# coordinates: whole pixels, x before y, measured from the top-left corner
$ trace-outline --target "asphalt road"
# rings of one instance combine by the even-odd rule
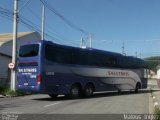
[[[27,114],[26,117],[29,114],[39,114],[43,119],[42,115],[45,114],[50,114],[54,115],[61,114],[61,117],[68,114],[92,114],[92,116],[88,116],[92,119],[97,117],[93,117],[94,115],[101,114],[107,114],[113,117],[113,114],[149,114],[149,90],[141,90],[137,95],[133,92],[123,92],[119,94],[119,93],[115,92],[111,92],[96,94],[91,98],[87,98],[71,99],[63,96],[59,96],[56,100],[51,99],[48,95],[38,95],[40,94],[34,95],[29,95],[20,97],[10,98],[0,98],[0,113],[6,114],[7,113]],[[69,117],[74,118],[72,115]],[[46,120],[46,115],[45,118]],[[120,116],[123,117],[125,116]]]

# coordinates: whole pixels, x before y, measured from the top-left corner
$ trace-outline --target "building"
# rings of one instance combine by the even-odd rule
[[[4,34],[0,34],[0,85],[3,85],[10,82],[10,68],[9,70],[8,65],[12,60],[12,49],[13,37],[12,33],[8,33]],[[19,50],[20,45],[35,41],[39,41],[41,38],[40,34],[37,32],[20,32],[19,34],[18,32],[17,41],[17,50]],[[18,54],[18,51],[17,52]]]

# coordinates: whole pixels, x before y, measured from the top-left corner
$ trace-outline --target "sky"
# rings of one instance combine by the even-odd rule
[[[82,29],[88,33],[92,33],[93,48],[109,51],[115,52],[122,53],[122,46],[124,42],[124,49],[125,53],[129,56],[137,56],[142,58],[147,57],[160,55],[159,47],[160,43],[160,0],[44,0],[61,15],[77,27]],[[84,33],[75,29],[67,24],[62,19],[52,12],[46,7],[45,16],[45,32],[50,35],[54,37],[54,39],[47,36],[45,36],[45,39],[62,44],[67,45],[79,47],[81,36],[84,40],[84,46],[89,46],[88,34],[84,34]],[[38,0],[19,0],[18,4],[19,10],[19,17],[22,16],[41,27],[42,3]],[[13,21],[1,15],[0,11],[0,34],[4,33],[8,33],[13,31]],[[13,12],[14,0],[0,0],[0,7],[9,10]],[[18,32],[34,31],[19,23],[18,24]]]

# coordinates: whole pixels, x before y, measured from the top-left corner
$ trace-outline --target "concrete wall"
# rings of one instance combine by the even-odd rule
[[[11,61],[11,58],[10,58],[6,56],[0,55],[0,86],[6,84],[7,83],[9,79],[8,78],[9,72],[8,65]]]
[[[10,81],[9,78],[10,80],[8,65],[11,61],[12,58],[5,56],[5,55],[11,56],[12,56],[12,40],[10,41],[8,41],[2,44],[1,42],[0,45],[0,85],[3,84],[5,84],[9,82]],[[17,52],[18,54],[19,47],[20,45],[25,44],[29,42],[37,41],[41,39],[40,33],[39,35],[37,32],[34,32],[23,36],[19,38],[18,37],[17,43],[18,41]],[[5,54],[4,56],[3,54],[4,54]]]
[[[160,69],[158,69],[157,72],[157,79],[160,79]]]
[[[19,50],[19,46],[23,44],[31,42],[40,40],[41,38],[41,37],[38,33],[34,32],[33,33],[23,36],[19,38],[18,37],[17,43],[18,47],[17,45],[17,50]],[[14,41],[9,41],[4,43],[3,43],[0,48],[0,53],[6,54],[7,55],[12,56],[12,42]]]
[[[3,43],[5,42],[0,42],[0,47]]]

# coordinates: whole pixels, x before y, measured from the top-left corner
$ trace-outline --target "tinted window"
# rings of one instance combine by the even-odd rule
[[[117,65],[117,62],[116,58],[110,55],[105,54],[92,51],[88,50],[83,50],[83,49],[81,50],[74,50],[73,53],[72,59],[73,63],[72,61],[73,64],[86,65],[96,66],[105,67],[113,67]]]
[[[112,66],[117,65],[117,61],[115,57],[111,56],[109,56],[105,58],[106,62],[106,64],[104,65],[108,66]]]
[[[45,56],[47,60],[59,63],[70,64],[71,62],[71,50],[70,49],[59,46],[50,45],[46,45],[45,50]]]
[[[45,50],[45,56],[47,60],[59,63],[69,64],[82,65],[96,66],[103,67],[113,67],[117,65],[117,61],[115,57],[113,56],[101,53],[90,50],[80,49],[64,47],[55,45],[46,45]]]
[[[22,57],[31,57],[39,55],[38,54],[39,49],[39,45],[37,44],[33,44],[31,45],[25,45],[20,47],[19,56]]]

